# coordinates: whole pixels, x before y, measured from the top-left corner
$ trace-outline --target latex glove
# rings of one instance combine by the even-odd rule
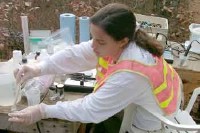
[[[8,121],[22,124],[29,125],[41,120],[42,119],[44,119],[45,113],[44,108],[42,104],[37,104],[39,105],[30,106],[20,111],[12,112],[14,113],[10,113],[7,115],[11,117],[8,120]]]
[[[38,66],[33,64],[28,64],[30,65],[26,64],[28,65],[23,65],[23,66],[15,70],[14,71],[14,75],[16,79],[16,82],[22,84],[26,82],[27,80],[32,78],[35,77],[39,76],[41,72],[41,70]]]

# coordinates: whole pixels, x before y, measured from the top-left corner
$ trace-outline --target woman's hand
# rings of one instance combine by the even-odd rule
[[[23,84],[24,83],[29,79],[31,79],[31,78],[39,76],[41,72],[40,68],[36,65],[32,64],[26,64],[28,65],[23,65],[23,66],[19,68],[14,71],[14,75],[16,79],[17,83]]]
[[[30,106],[20,111],[12,112],[14,113],[10,113],[7,115],[11,118],[8,119],[8,121],[22,124],[29,125],[41,120],[42,119],[43,119],[45,115],[44,114],[43,104],[37,104],[39,105]]]

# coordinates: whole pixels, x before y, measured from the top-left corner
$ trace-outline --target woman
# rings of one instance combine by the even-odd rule
[[[137,105],[134,111],[135,112],[134,119],[132,117],[132,123],[133,127],[145,132],[152,131],[161,131],[162,129],[160,121],[155,118],[144,109],[150,109],[163,115],[173,115],[179,107],[178,101],[180,97],[180,81],[178,75],[171,66],[166,63],[162,57],[163,51],[163,47],[156,40],[151,38],[144,32],[136,27],[136,18],[130,9],[126,5],[114,3],[106,6],[99,10],[95,15],[90,18],[90,31],[92,36],[92,40],[74,46],[66,49],[51,56],[49,60],[44,61],[34,66],[25,66],[18,70],[15,74],[17,81],[22,83],[33,77],[47,74],[64,73],[68,74],[97,68],[97,83],[94,89],[94,92],[80,99],[74,101],[58,102],[54,105],[47,105],[43,103],[38,105],[29,107],[19,112],[9,114],[9,121],[30,124],[42,119],[51,118],[65,119],[71,121],[79,121],[83,123],[99,123],[119,112],[131,104]]]

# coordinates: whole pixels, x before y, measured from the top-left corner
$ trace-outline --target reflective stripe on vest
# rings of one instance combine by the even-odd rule
[[[112,58],[110,57],[103,57],[105,58],[100,57],[98,60],[98,63],[96,69],[97,72],[96,77],[97,82],[101,82],[99,81],[104,78],[105,73],[106,73],[109,66],[111,66]],[[97,86],[95,86],[94,90],[96,90]]]
[[[103,58],[99,59],[99,62],[101,61],[101,65],[100,64],[100,62],[98,68],[99,67],[102,69],[97,68],[97,82],[94,89],[94,92],[98,90],[108,78],[110,76],[115,73],[123,71],[126,71],[139,74],[147,78],[153,89],[154,90],[152,90],[157,102],[162,110],[163,110],[166,115],[170,114],[176,111],[176,109],[179,93],[180,86],[179,85],[179,77],[175,70],[168,64],[166,62],[163,58],[159,58],[155,57],[156,61],[156,65],[146,65],[136,61],[130,60],[125,60],[121,61],[114,65],[109,64],[110,60],[107,61],[108,58]],[[98,70],[104,70],[102,71],[98,72],[100,71]],[[102,66],[103,65],[105,66],[101,67],[99,66]]]

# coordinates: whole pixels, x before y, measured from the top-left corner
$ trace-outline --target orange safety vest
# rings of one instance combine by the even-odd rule
[[[121,61],[116,64],[111,64],[112,60],[112,59],[108,57],[104,58],[100,57],[98,62],[97,69],[97,73],[96,78],[97,82],[94,88],[94,92],[96,92],[104,83],[109,77],[111,75],[118,72],[125,71],[126,71],[138,74],[143,76],[148,79],[152,87],[152,91],[159,106],[163,111],[166,115],[173,114],[176,110],[179,95],[180,83],[179,77],[177,73],[172,67],[171,65],[167,64],[167,62],[161,57],[154,57],[156,61],[155,65],[146,65],[134,60],[125,60]]]

